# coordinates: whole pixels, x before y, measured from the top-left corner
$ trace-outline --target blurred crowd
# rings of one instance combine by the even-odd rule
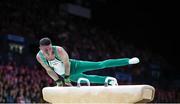
[[[165,103],[175,103],[180,102],[180,90],[175,88],[176,89],[171,88],[173,89],[165,89],[157,88],[156,91],[155,98],[153,102],[156,103],[160,103],[158,102]]]
[[[140,58],[140,64],[114,68],[112,68],[96,71],[88,72],[87,74],[109,75],[117,78],[119,84],[148,84],[154,86],[156,89],[156,93],[155,98],[153,102],[179,102],[180,96],[179,89],[173,87],[168,89],[167,91],[164,87],[163,81],[167,80],[162,70],[167,70],[172,68],[164,57],[159,54],[155,54],[152,50],[147,47],[141,48],[133,44],[133,42],[120,39],[126,34],[114,33],[112,31],[103,29],[97,26],[93,26],[91,23],[91,20],[84,18],[76,16],[71,15],[64,11],[58,3],[56,5],[49,3],[51,4],[45,2],[41,4],[40,0],[32,2],[28,2],[27,4],[22,5],[15,2],[10,3],[8,2],[0,3],[0,8],[3,9],[0,18],[3,21],[0,21],[0,34],[6,35],[11,33],[23,36],[29,41],[29,45],[35,44],[36,47],[27,46],[28,51],[24,54],[19,54],[7,51],[0,52],[0,102],[10,102],[8,103],[17,102],[28,102],[26,103],[35,102],[33,103],[41,102],[45,102],[42,97],[41,89],[45,86],[52,86],[55,84],[41,67],[40,67],[35,58],[36,54],[38,51],[38,40],[43,37],[47,36],[51,38],[54,45],[59,45],[65,48],[71,58],[83,60],[94,61],[99,61],[111,58],[123,58],[128,57],[130,58],[135,56]],[[2,61],[4,60],[3,55],[9,60],[6,62]],[[172,85],[172,82],[168,81],[167,87]],[[8,47],[4,47],[0,50],[2,50]]]
[[[35,67],[32,69],[30,69],[24,65],[19,67],[17,67],[15,62],[11,63],[11,62],[5,65],[0,64],[0,102],[3,103],[40,103],[44,102],[42,98],[42,94],[41,89],[45,86],[52,86],[50,85],[55,83],[47,76],[47,74],[42,70],[38,69]]]

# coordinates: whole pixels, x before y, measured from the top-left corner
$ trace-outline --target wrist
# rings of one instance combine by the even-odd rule
[[[70,76],[68,75],[64,75],[64,79],[65,83],[71,83],[70,78]]]
[[[57,83],[63,81],[61,79],[57,79],[55,82]]]
[[[65,73],[64,77],[65,79],[70,77],[68,76],[70,75],[66,75]]]

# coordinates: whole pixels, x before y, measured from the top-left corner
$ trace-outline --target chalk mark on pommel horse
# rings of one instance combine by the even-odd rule
[[[115,86],[107,86],[109,85],[103,86],[90,86],[90,83],[88,79],[80,78],[78,81],[78,88],[77,86],[71,87],[45,87],[42,89],[43,97],[44,100],[51,103],[57,103],[61,104],[70,103],[85,103],[83,104],[87,103],[100,104],[104,103],[108,104],[119,103],[144,103],[151,102],[154,98],[155,90],[152,86],[148,85],[124,85],[118,86],[117,81],[116,79],[112,79],[111,77],[107,79],[105,83],[107,83],[108,80],[115,80]],[[88,84],[88,86],[81,86],[80,83],[82,80],[86,81]]]

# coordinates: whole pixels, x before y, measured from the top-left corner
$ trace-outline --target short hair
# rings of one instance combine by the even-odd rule
[[[44,46],[49,45],[51,44],[51,39],[47,37],[40,39],[39,44],[41,46],[43,46],[46,45]]]

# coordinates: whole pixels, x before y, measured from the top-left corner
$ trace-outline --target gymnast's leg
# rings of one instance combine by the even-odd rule
[[[104,76],[92,75],[88,75],[81,73],[79,74],[73,75],[71,76],[71,80],[74,82],[78,82],[76,81],[80,78],[86,78],[87,79],[92,83],[104,84],[106,78],[110,76]],[[82,83],[85,83],[83,80]]]
[[[94,62],[88,61],[84,61],[76,60],[76,65],[77,63],[76,68],[76,72],[78,73],[82,73],[88,71],[96,70],[101,69],[114,67],[125,66],[131,64],[135,64],[139,63],[139,59],[137,58],[131,58],[133,59],[126,58],[123,58],[119,59],[110,59],[102,61]]]

